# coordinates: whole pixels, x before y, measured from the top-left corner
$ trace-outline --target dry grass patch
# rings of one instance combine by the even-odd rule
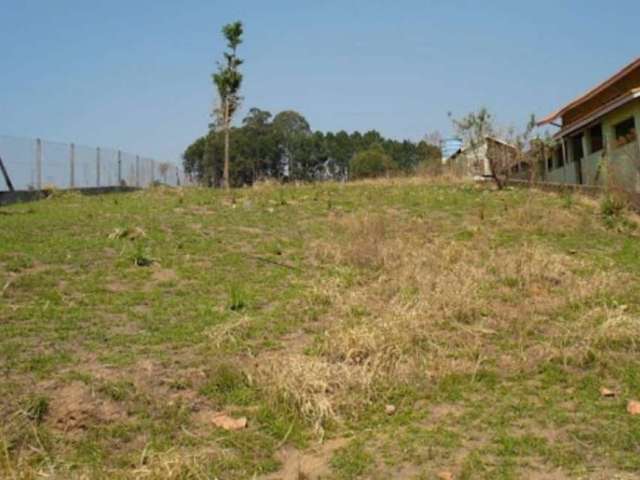
[[[278,352],[262,364],[258,378],[271,391],[294,404],[302,414],[319,428],[328,420],[356,414],[382,391],[382,386],[440,378],[453,373],[474,375],[486,365],[499,365],[513,372],[533,367],[536,362],[557,355],[559,347],[550,341],[542,349],[539,331],[551,336],[561,334],[565,328],[553,313],[607,290],[612,284],[612,278],[605,274],[588,272],[588,265],[574,256],[557,253],[539,245],[528,244],[517,247],[499,248],[492,246],[491,231],[477,232],[470,241],[453,241],[437,235],[426,222],[405,217],[400,213],[348,215],[331,220],[332,241],[316,243],[313,253],[315,263],[333,266],[341,275],[342,281],[324,286],[326,298],[333,298],[333,308],[325,320],[327,328],[317,340],[313,355],[289,355],[286,351]]]

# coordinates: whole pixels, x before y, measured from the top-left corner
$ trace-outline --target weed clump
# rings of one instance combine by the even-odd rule
[[[141,242],[137,242],[135,245],[134,251],[132,256],[133,264],[139,267],[147,267],[153,265],[153,260],[150,255],[148,250]]]
[[[599,328],[595,337],[595,345],[601,348],[609,348],[615,350],[628,350],[637,352],[640,348],[640,318],[629,314],[624,306],[613,309],[607,309],[605,312],[605,320]]]
[[[201,394],[216,401],[222,405],[228,404],[243,405],[247,404],[253,398],[254,394],[248,378],[245,374],[242,369],[235,365],[228,363],[221,363],[214,368],[209,377],[208,381],[200,390]]]
[[[608,194],[604,196],[601,200],[600,205],[600,211],[602,215],[606,218],[616,218],[620,216],[625,211],[626,205],[624,201],[617,196]]]
[[[241,287],[237,285],[232,285],[229,289],[229,296],[228,307],[231,311],[238,312],[246,308],[248,304],[247,296],[245,291]]]
[[[28,419],[37,423],[41,423],[44,419],[49,410],[49,399],[44,396],[35,396],[28,399],[24,407],[24,413]]]

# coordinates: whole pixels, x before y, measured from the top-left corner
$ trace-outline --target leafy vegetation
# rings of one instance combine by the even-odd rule
[[[164,189],[90,197],[69,193],[34,203],[3,208],[0,225],[0,477],[191,479],[298,478],[490,478],[634,478],[639,468],[640,418],[627,413],[627,401],[640,398],[640,281],[640,251],[636,218],[625,210],[614,209],[622,229],[608,226],[609,211],[589,198],[506,188],[497,192],[486,186],[442,179],[409,178],[299,186],[262,183],[242,190]],[[246,428],[225,430],[214,423],[221,413],[228,419],[247,419]]]
[[[353,179],[373,178],[383,176],[390,173],[395,169],[395,165],[391,157],[385,153],[383,149],[379,147],[374,147],[367,150],[359,152],[352,157],[350,164],[350,172]]]
[[[242,127],[230,129],[230,181],[234,186],[250,185],[257,181],[267,179],[312,181],[329,179],[344,180],[350,176],[350,163],[357,153],[382,150],[400,172],[411,173],[420,168],[434,170],[441,165],[439,146],[424,140],[417,143],[387,139],[374,130],[362,134],[358,132],[313,132],[307,120],[296,111],[283,111],[272,117],[271,113],[253,107],[242,121]],[[202,184],[215,187],[222,183],[225,140],[224,133],[213,130],[206,136],[200,138],[187,148],[183,156],[185,171]]]

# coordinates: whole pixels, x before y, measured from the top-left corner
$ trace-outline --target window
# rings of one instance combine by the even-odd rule
[[[547,165],[548,171],[554,170],[554,163],[556,167],[560,167],[563,163],[562,159],[563,157],[563,150],[561,145],[557,145],[547,160]]]
[[[561,168],[563,167],[565,162],[564,154],[564,150],[561,146],[558,150],[558,153],[556,163],[556,168]]]
[[[603,132],[601,123],[590,128],[589,133],[590,131],[590,153],[595,153],[602,150],[604,147]]]
[[[615,126],[615,140],[617,146],[622,146],[632,142],[636,140],[636,135],[635,122],[633,117],[630,118],[616,125]]]
[[[584,154],[583,146],[582,141],[583,135],[581,134],[571,138],[572,152],[572,156],[571,160],[574,162],[578,162],[583,158]]]

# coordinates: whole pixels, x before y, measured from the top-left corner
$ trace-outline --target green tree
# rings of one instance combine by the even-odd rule
[[[230,147],[227,155],[229,162],[228,182],[232,186],[251,184],[263,178],[288,178],[296,180],[311,181],[332,179],[343,180],[348,178],[352,160],[355,154],[372,150],[386,155],[381,172],[385,174],[395,169],[410,173],[427,161],[434,164],[440,161],[440,149],[425,139],[417,144],[406,140],[401,142],[383,137],[378,131],[371,130],[364,133],[340,131],[336,133],[313,131],[304,116],[297,112],[289,110],[278,113],[273,119],[270,112],[256,108],[251,108],[239,127],[230,128]],[[193,175],[195,179],[204,184],[217,186],[224,177],[224,162],[227,130],[211,128],[209,135],[197,141],[186,150],[184,157],[185,170]],[[354,163],[356,176],[374,176],[381,173],[375,169],[376,162],[371,163],[375,167],[372,173],[360,173],[358,159]]]
[[[201,181],[205,175],[205,153],[207,141],[207,137],[204,136],[199,138],[184,151],[183,158],[183,165],[185,173]]]
[[[220,103],[218,110],[218,114],[224,131],[224,155],[223,184],[225,188],[229,188],[229,140],[231,119],[239,107],[240,99],[239,93],[243,77],[239,70],[243,62],[237,55],[237,48],[242,43],[243,27],[242,22],[238,21],[224,26],[222,32],[227,42],[228,51],[224,53],[224,63],[218,63],[218,70],[213,76],[213,80],[218,92]]]
[[[310,134],[311,130],[310,125],[303,115],[293,110],[279,112],[273,119],[273,125],[276,130],[287,136],[292,136],[298,134]]]
[[[373,178],[387,175],[395,169],[396,165],[391,156],[385,153],[383,148],[378,145],[359,152],[354,155],[350,162],[350,175],[351,179]]]
[[[344,179],[348,170],[348,164],[350,159],[353,154],[350,141],[349,136],[346,132],[341,131],[335,134],[329,131],[324,138],[324,148],[327,159],[325,176],[334,179]]]
[[[297,112],[289,110],[278,113],[274,118],[272,124],[276,135],[278,136],[281,156],[280,155],[281,169],[282,173],[293,179],[301,179],[307,175],[302,169],[306,159],[304,157],[310,154],[309,149],[310,147],[309,138],[312,134],[310,126],[304,116]]]
[[[247,158],[252,168],[252,174],[251,183],[261,178],[272,176],[277,177],[279,173],[278,166],[280,158],[278,144],[278,138],[270,121],[272,116],[270,112],[256,108],[252,108],[243,120],[243,129],[246,142],[242,146],[243,153]]]
[[[418,162],[417,166],[425,172],[431,175],[436,175],[442,173],[442,155],[441,148],[438,146],[433,144],[426,140],[421,140],[416,147],[416,151]]]

